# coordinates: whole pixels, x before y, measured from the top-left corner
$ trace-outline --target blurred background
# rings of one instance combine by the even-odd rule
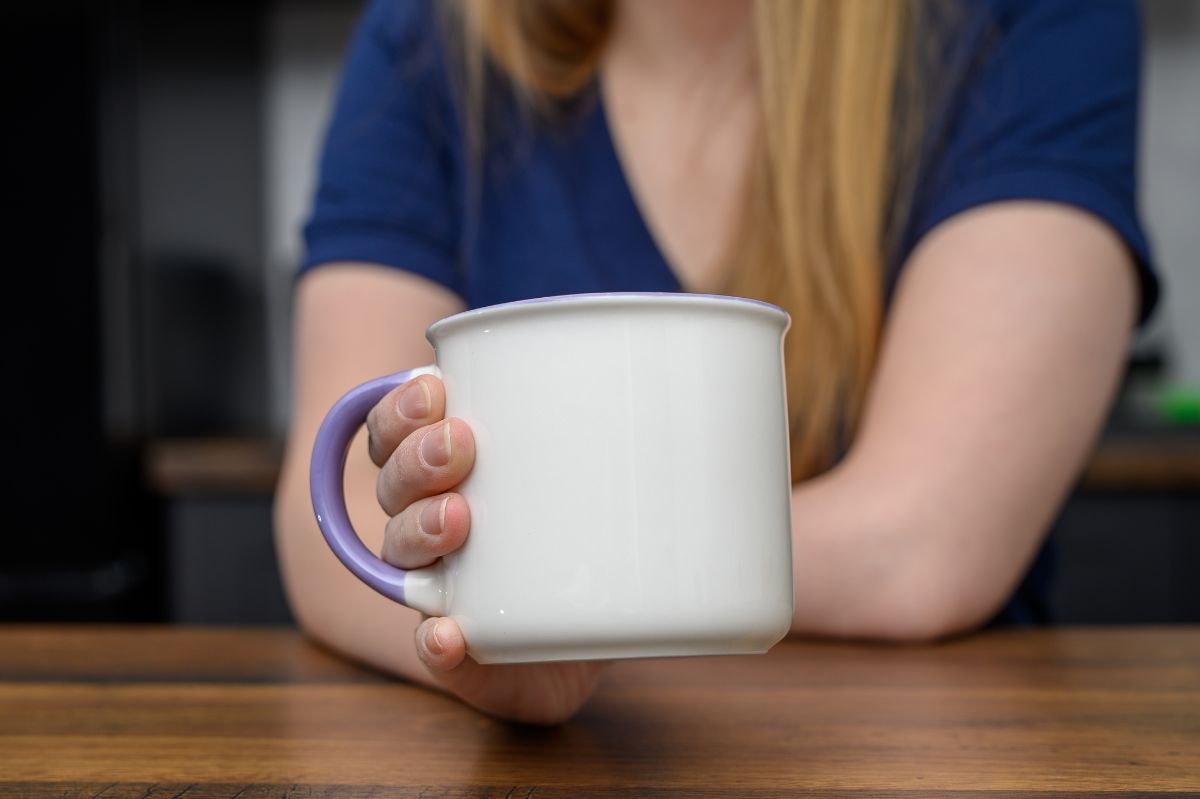
[[[62,0],[52,4],[15,3],[1,11],[9,38],[0,56],[10,95],[4,163],[11,288],[3,324],[16,379],[10,386],[8,528],[0,558],[0,620],[158,621],[192,623],[287,623],[290,619],[274,564],[269,507],[288,410],[289,311],[293,270],[301,255],[299,231],[310,201],[317,151],[343,51],[361,4],[345,0],[155,3],[132,0]],[[1165,301],[1135,346],[1118,407],[1055,531],[1061,554],[1053,614],[1068,623],[1200,621],[1200,243],[1200,2],[1145,2],[1146,48],[1142,129],[1142,209],[1167,286]]]

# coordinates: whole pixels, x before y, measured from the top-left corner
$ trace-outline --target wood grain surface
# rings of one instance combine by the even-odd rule
[[[315,797],[651,797],[988,797],[1200,797],[1200,627],[994,631],[939,645],[904,648],[788,640],[767,656],[618,663],[579,718],[552,730],[515,726],[482,716],[445,697],[350,665],[284,630],[42,627],[0,627],[0,797],[101,797],[108,799]]]
[[[150,486],[163,495],[210,494],[226,496],[271,494],[277,484],[283,449],[282,442],[269,438],[206,438],[202,439],[167,439],[154,442],[146,451],[146,471]],[[1080,484],[1084,489],[1129,491],[1148,490],[1197,490],[1200,486],[1200,429],[1183,427],[1135,435],[1109,436],[1100,441],[1088,460],[1080,477]]]

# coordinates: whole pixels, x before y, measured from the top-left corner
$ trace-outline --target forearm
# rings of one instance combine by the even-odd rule
[[[462,309],[460,301],[445,289],[408,273],[371,264],[325,265],[306,274],[298,284],[296,296],[295,381],[293,411],[284,466],[276,494],[274,524],[279,561],[292,609],[306,633],[355,659],[408,678],[431,684],[431,677],[417,659],[412,632],[420,621],[419,614],[377,595],[343,567],[325,543],[316,524],[309,494],[309,459],[318,426],[329,408],[344,392],[367,380],[432,360],[432,352],[421,334],[431,322]],[[348,513],[366,547],[380,553],[387,518],[374,492],[378,470],[367,454],[365,430],[355,438],[347,458],[345,485]]]
[[[303,631],[323,644],[351,658],[396,675],[430,685],[435,685],[416,655],[413,632],[421,620],[420,614],[393,602],[369,589],[339,563],[324,541],[314,519],[309,493],[306,452],[289,452],[275,499],[275,531],[280,565],[291,606]],[[348,459],[345,485],[347,508],[354,526],[369,549],[378,553],[387,519],[375,498],[375,468],[367,457],[364,434],[357,436]]]
[[[931,233],[910,259],[894,298],[863,420],[845,460],[830,473],[796,487],[793,508],[794,567],[797,597],[794,630],[811,633],[909,640],[939,637],[978,626],[999,609],[1023,574],[1093,444],[1117,384],[1134,315],[1136,286],[1129,257],[1111,230],[1080,211],[1046,204],[1009,203],[965,213]]]
[[[920,641],[934,639],[976,627],[992,615],[1011,592],[1032,555],[1048,518],[1033,509],[1056,507],[1058,488],[1047,486],[1056,495],[994,520],[958,516],[941,498],[963,486],[935,487],[938,475],[927,473],[909,481],[874,464],[860,465],[849,462],[823,476],[793,488],[793,568],[796,601],[792,628],[794,633],[899,641]],[[1007,536],[1029,542],[1025,550],[995,558],[973,544]]]
[[[793,488],[792,535],[795,606],[792,625],[793,633],[834,636],[894,637],[891,623],[896,613],[889,611],[889,597],[904,594],[899,587],[901,564],[889,561],[893,546],[888,540],[891,535],[877,497],[865,502],[850,495],[854,486],[835,471]]]

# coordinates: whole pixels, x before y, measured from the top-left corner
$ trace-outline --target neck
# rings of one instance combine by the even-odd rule
[[[616,18],[609,46],[623,51],[624,55],[650,68],[694,72],[699,65],[708,65],[720,69],[731,63],[747,63],[752,33],[751,0],[617,0]]]

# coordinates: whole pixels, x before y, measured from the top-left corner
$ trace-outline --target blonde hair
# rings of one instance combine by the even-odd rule
[[[759,95],[759,122],[741,216],[725,256],[727,282],[713,290],[777,303],[791,313],[792,325],[785,351],[793,481],[827,469],[858,422],[877,353],[883,305],[884,265],[893,236],[889,221],[902,217],[905,153],[912,153],[920,104],[909,46],[913,9],[902,0],[754,0],[754,36]],[[463,0],[453,10],[460,24],[466,78],[469,139],[480,140],[484,76],[489,63],[506,76],[528,110],[543,113],[583,90],[595,76],[615,14],[614,0]]]

